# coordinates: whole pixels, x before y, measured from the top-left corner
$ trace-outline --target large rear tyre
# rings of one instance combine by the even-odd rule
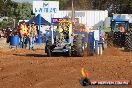
[[[84,56],[84,51],[82,47],[78,46],[77,52],[77,56],[82,57]]]
[[[83,46],[84,48],[82,40],[84,38],[80,35],[76,35],[74,38],[73,46],[74,52],[75,55],[80,57],[84,56],[84,51]]]
[[[125,50],[128,51],[132,51],[132,31],[129,31],[125,37]]]
[[[112,31],[110,32],[106,32],[105,36],[106,36],[105,40],[107,43],[108,48],[109,47],[113,47],[113,35],[114,35]]]

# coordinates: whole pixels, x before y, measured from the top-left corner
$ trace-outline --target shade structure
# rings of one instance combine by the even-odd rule
[[[28,25],[32,23],[33,22],[35,22],[36,25],[39,25],[39,15],[35,16],[37,17],[34,17],[26,23]],[[41,25],[51,25],[50,22],[46,21],[42,16],[41,18]]]

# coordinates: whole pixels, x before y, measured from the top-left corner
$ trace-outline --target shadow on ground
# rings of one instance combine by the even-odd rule
[[[21,56],[34,57],[47,57],[47,55],[37,54],[12,54],[17,56]]]
[[[132,50],[120,50],[123,52],[132,52]]]
[[[12,55],[19,56],[23,56],[26,57],[24,56],[29,57],[50,57],[46,55],[48,54],[14,54]],[[69,57],[68,54],[62,53],[53,53],[51,57]],[[77,57],[75,56],[70,56],[73,57]]]

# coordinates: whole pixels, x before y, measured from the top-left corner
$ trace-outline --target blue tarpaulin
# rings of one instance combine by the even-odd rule
[[[32,18],[32,19],[27,22],[28,25],[32,23],[33,22],[35,22],[36,25],[39,25],[39,15],[37,15],[37,16]],[[49,25],[51,24],[42,17],[41,18],[41,25]]]

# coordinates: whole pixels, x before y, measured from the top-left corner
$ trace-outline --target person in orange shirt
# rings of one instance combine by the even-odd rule
[[[27,34],[28,29],[26,24],[24,20],[20,26],[19,27],[20,42],[20,47],[22,48],[26,48],[27,44],[27,39],[28,41]]]

